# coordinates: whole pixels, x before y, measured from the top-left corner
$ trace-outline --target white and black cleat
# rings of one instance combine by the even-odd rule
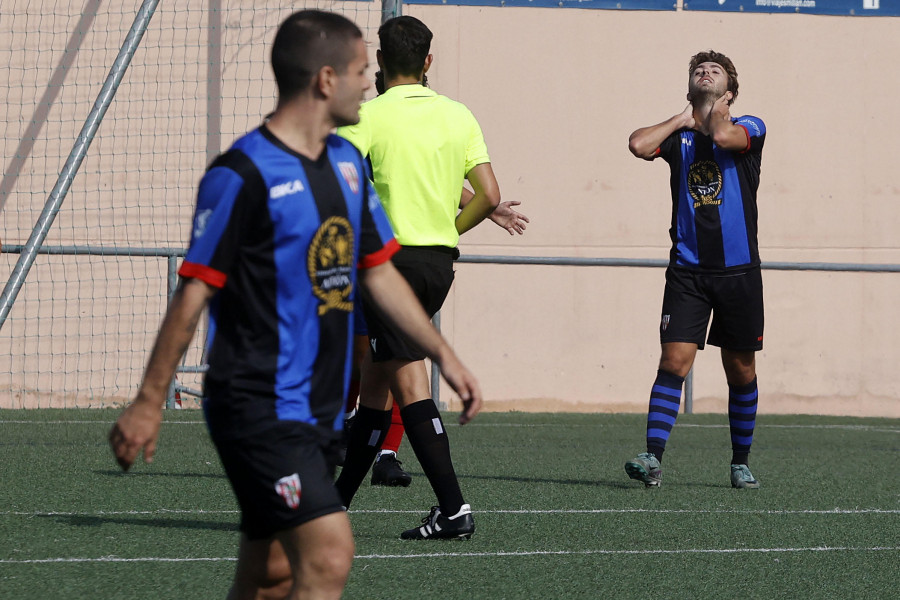
[[[453,517],[445,517],[438,506],[432,507],[429,515],[423,518],[421,526],[405,531],[401,534],[401,539],[470,539],[475,530],[474,521],[469,504],[464,504]]]

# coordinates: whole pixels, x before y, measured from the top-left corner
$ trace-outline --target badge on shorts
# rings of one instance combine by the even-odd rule
[[[671,318],[669,314],[664,314],[663,316],[662,314],[661,325],[661,330],[664,331],[666,330],[670,322],[670,318]]]
[[[279,479],[275,484],[275,489],[278,494],[283,497],[286,503],[291,509],[295,509],[299,507],[299,502],[301,494],[301,483],[298,473],[293,474]]]

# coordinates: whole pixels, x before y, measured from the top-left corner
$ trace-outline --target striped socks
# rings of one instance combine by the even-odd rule
[[[747,464],[754,431],[758,401],[758,395],[757,378],[745,385],[729,385],[729,394],[728,409],[730,430],[733,454],[732,459],[732,464]]]
[[[654,454],[657,460],[661,461],[666,444],[677,417],[680,406],[681,394],[684,378],[658,369],[656,379],[652,388],[650,397],[647,424],[647,451]]]

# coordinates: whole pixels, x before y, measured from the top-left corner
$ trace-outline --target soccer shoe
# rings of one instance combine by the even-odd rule
[[[389,453],[380,456],[373,466],[372,470],[371,485],[392,486],[396,486],[409,487],[412,478],[411,475],[402,469],[402,462],[398,460],[394,454]]]
[[[442,515],[438,506],[433,506],[428,516],[422,518],[422,526],[405,531],[401,535],[401,539],[470,539],[475,530],[474,521],[469,504],[464,504],[455,516],[448,518]]]
[[[661,467],[659,461],[653,453],[642,453],[626,463],[624,468],[630,478],[641,481],[648,487],[660,486],[661,482]]]
[[[731,464],[731,483],[733,488],[744,489],[756,489],[760,487],[759,483],[754,477],[746,464]]]

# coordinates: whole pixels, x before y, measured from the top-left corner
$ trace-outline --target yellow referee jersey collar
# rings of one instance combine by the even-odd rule
[[[413,84],[403,84],[394,86],[385,91],[385,93],[381,96],[395,96],[408,98],[413,97],[436,96],[437,92],[418,83]]]

